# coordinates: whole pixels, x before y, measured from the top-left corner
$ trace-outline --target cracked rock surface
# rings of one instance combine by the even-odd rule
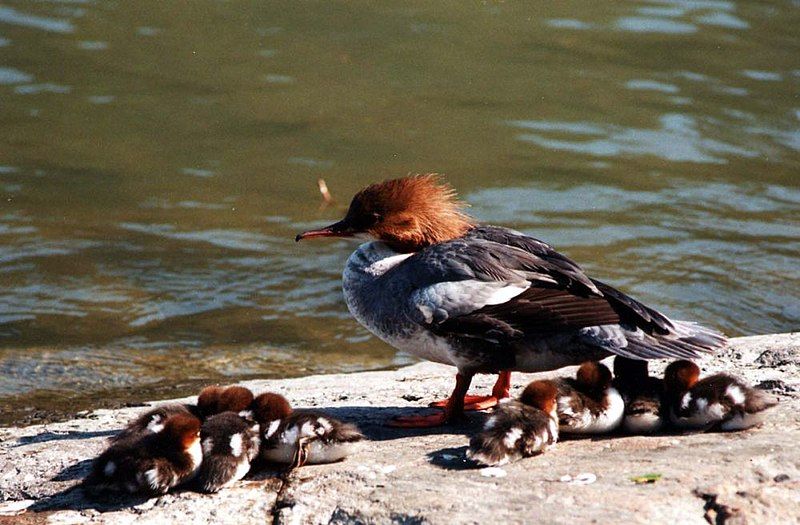
[[[448,396],[452,386],[454,369],[426,362],[398,370],[241,383],[255,391],[275,391],[287,396],[294,406],[320,408],[339,418],[357,423],[369,438],[357,454],[338,464],[304,467],[283,478],[278,472],[261,471],[214,496],[183,490],[150,500],[120,498],[97,501],[88,499],[77,485],[110,436],[147,407],[94,411],[72,421],[0,430],[0,523],[371,523],[612,523],[799,523],[800,515],[800,333],[734,338],[729,349],[700,363],[704,373],[728,371],[778,395],[781,402],[762,427],[738,433],[708,433],[643,436],[610,436],[561,441],[553,451],[497,469],[478,469],[464,459],[469,434],[478,429],[486,414],[472,413],[464,424],[440,429],[413,430],[384,428],[383,423],[390,416],[417,414],[428,401]],[[574,374],[574,367],[552,373],[512,375],[515,396],[531,379]],[[472,391],[489,392],[494,377],[478,376]],[[631,478],[648,474],[662,475],[655,483],[635,484]],[[653,363],[651,374],[660,374],[666,362]]]

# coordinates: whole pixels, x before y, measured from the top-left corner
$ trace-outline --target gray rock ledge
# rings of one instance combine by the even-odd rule
[[[643,437],[614,436],[564,441],[544,455],[514,463],[494,472],[474,468],[463,459],[468,437],[486,416],[474,413],[462,426],[421,431],[388,429],[381,424],[391,415],[416,413],[429,401],[449,395],[454,369],[426,362],[398,370],[242,383],[255,391],[276,391],[286,395],[295,406],[321,408],[342,419],[357,422],[371,439],[357,454],[338,464],[305,467],[282,479],[276,472],[262,472],[214,496],[184,490],[151,500],[117,499],[91,501],[76,487],[88,469],[91,459],[105,447],[106,439],[146,407],[93,411],[71,421],[25,427],[0,429],[0,523],[380,523],[616,523],[800,523],[800,333],[736,338],[728,349],[702,364],[705,373],[727,370],[779,395],[781,403],[763,427],[737,433],[708,433]],[[532,379],[554,376],[550,374],[514,374],[515,393]],[[631,477],[660,472],[662,478],[653,484],[634,484]],[[489,391],[494,377],[478,376],[472,391]],[[586,472],[597,477],[592,483],[582,484],[563,480]],[[574,374],[574,368],[559,370],[558,375]],[[654,372],[660,372],[665,363],[656,363]]]

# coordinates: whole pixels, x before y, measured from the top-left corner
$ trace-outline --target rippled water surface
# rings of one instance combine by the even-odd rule
[[[385,367],[412,361],[368,335],[348,315],[340,293],[340,270],[353,245],[345,241],[294,244],[295,232],[337,219],[352,193],[368,182],[413,172],[445,172],[482,221],[511,226],[546,240],[582,263],[588,271],[676,317],[699,320],[737,335],[800,329],[800,4],[796,2],[663,1],[659,2],[410,2],[349,2],[0,0],[0,422],[21,421],[55,412],[191,392],[203,382]],[[325,178],[338,205],[322,209],[315,181]]]

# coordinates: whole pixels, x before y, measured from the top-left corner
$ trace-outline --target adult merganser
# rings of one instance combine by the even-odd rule
[[[557,388],[557,398],[556,407],[559,423],[559,431],[563,433],[590,434],[602,434],[616,429],[622,423],[624,412],[624,403],[621,396],[612,385],[612,374],[606,366],[596,361],[592,361],[581,364],[574,379],[560,379],[555,381]],[[524,391],[521,398],[524,402],[526,393]]]
[[[91,473],[84,482],[86,487],[92,489],[110,489],[151,495],[165,493],[171,488],[191,480],[197,472],[202,462],[202,453],[200,443],[200,420],[190,414],[177,414],[168,418],[160,431],[139,436],[132,435],[125,439],[116,441],[94,461]]]
[[[241,479],[249,472],[252,463],[258,455],[260,443],[259,432],[259,425],[252,420],[243,418],[239,414],[229,411],[216,414],[208,418],[201,427],[201,443],[203,454],[203,461],[198,476],[199,483],[202,490],[206,492],[215,492]]]
[[[480,464],[491,466],[502,465],[522,458],[540,454],[555,444],[558,439],[558,418],[556,408],[557,387],[552,381],[535,381],[527,387],[520,401],[507,399],[500,402],[494,412],[487,420],[481,432],[471,438],[467,456]]]
[[[319,412],[304,410],[294,412],[284,397],[274,393],[265,393],[256,397],[252,405],[253,417],[260,424],[262,442],[261,457],[268,462],[287,465],[292,469],[308,464],[319,464],[340,461],[353,452],[358,444],[364,437],[355,425],[344,423]]]
[[[531,372],[550,370],[614,354],[639,359],[695,357],[722,347],[726,340],[722,334],[689,322],[674,321],[608,285],[586,276],[577,264],[544,242],[506,228],[477,225],[464,211],[453,189],[434,173],[390,180],[369,186],[355,195],[344,219],[329,226],[299,234],[296,240],[320,237],[370,237],[377,240],[363,244],[348,258],[343,275],[344,296],[349,310],[362,325],[390,345],[423,358],[457,367],[456,386],[443,411],[427,417],[395,418],[396,426],[433,426],[461,418],[470,381],[475,373],[500,373],[493,395],[466,399],[481,409],[508,395],[509,375],[512,370]]]
[[[650,434],[662,428],[664,421],[662,413],[662,401],[664,394],[663,380],[648,375],[648,361],[634,360],[617,356],[614,360],[614,386],[619,392],[625,404],[624,419],[621,427],[630,434]]]
[[[665,371],[664,382],[670,422],[678,428],[705,430],[718,429],[724,431],[742,430],[760,424],[764,421],[767,410],[777,405],[778,401],[775,397],[763,391],[752,388],[733,376],[721,373],[699,379],[700,369],[696,364],[686,360],[679,360],[670,364]]]

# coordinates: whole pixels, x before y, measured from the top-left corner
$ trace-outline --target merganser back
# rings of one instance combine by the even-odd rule
[[[395,418],[396,426],[433,426],[461,418],[470,381],[476,373],[500,373],[493,395],[466,399],[477,408],[485,408],[508,396],[509,371],[537,372],[604,358],[612,354],[637,359],[697,357],[725,346],[726,338],[718,332],[689,322],[674,321],[608,285],[586,276],[578,265],[546,243],[513,230],[492,226],[479,226],[462,211],[464,204],[456,198],[455,191],[434,173],[390,180],[368,186],[355,195],[344,219],[327,227],[298,234],[296,240],[319,237],[353,237],[366,235],[378,240],[363,244],[348,258],[343,275],[344,296],[351,314],[372,333],[394,347],[432,361],[453,365],[458,369],[456,387],[442,413],[423,417]]]

